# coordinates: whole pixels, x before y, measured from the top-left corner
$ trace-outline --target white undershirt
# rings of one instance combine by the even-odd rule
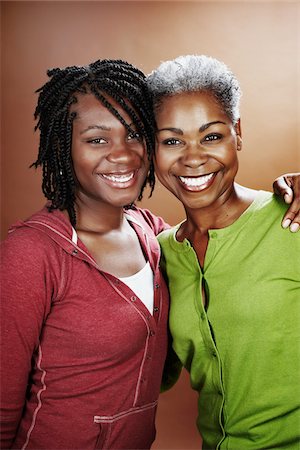
[[[140,271],[133,275],[128,277],[118,278],[123,282],[134,292],[135,292],[140,299],[145,305],[152,315],[153,314],[154,294],[153,282],[154,280],[153,273],[150,265],[148,261],[144,267]],[[72,240],[75,245],[77,245],[78,238],[76,230],[72,226]]]
[[[140,271],[133,275],[128,277],[119,278],[122,282],[126,284],[132,291],[136,293],[139,298],[145,305],[152,315],[153,313],[154,294],[153,281],[154,279],[152,270],[150,265],[148,261],[144,267]]]

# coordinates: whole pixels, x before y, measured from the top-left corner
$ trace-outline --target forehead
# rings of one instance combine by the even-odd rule
[[[180,93],[162,98],[160,102],[159,106],[156,110],[156,118],[158,123],[166,120],[170,122],[175,121],[186,120],[194,118],[200,119],[209,116],[209,117],[216,116],[224,119],[226,116],[220,104],[214,96],[206,92],[199,91],[201,92],[188,92]]]
[[[76,112],[76,118],[75,122],[82,121],[92,121],[96,120],[105,121],[116,121],[120,123],[119,119],[115,116],[113,112],[107,107],[91,93],[84,94],[76,93],[77,102],[73,104],[70,109],[71,112]],[[105,98],[112,106],[122,117],[128,124],[132,122],[129,116],[121,106],[111,97],[104,93],[101,93]],[[126,100],[127,105],[132,108],[132,106],[128,100]]]

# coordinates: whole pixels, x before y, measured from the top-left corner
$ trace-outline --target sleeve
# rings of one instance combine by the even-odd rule
[[[47,257],[47,252],[40,248],[35,235],[30,231],[22,230],[13,232],[1,245],[1,262],[0,266],[1,292],[1,382],[1,438],[0,449],[10,449],[15,438],[25,402],[28,380],[31,369],[31,363],[34,352],[38,347],[40,335],[43,323],[50,309],[47,298],[51,297],[49,284],[46,280],[49,278],[45,272]]]

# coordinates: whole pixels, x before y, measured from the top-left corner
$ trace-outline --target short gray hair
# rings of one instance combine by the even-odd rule
[[[147,83],[150,90],[154,96],[154,103],[157,108],[163,97],[177,94],[185,92],[191,92],[202,91],[207,92],[213,95],[221,106],[225,113],[232,121],[235,125],[240,116],[239,109],[239,105],[241,94],[241,90],[237,79],[227,66],[222,62],[214,58],[203,55],[187,55],[180,56],[173,60],[163,62],[147,76]]]

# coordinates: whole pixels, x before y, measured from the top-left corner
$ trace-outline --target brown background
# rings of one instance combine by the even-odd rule
[[[2,40],[1,67],[2,77],[2,115],[1,238],[5,237],[9,224],[20,218],[25,218],[43,205],[44,200],[40,190],[40,172],[27,167],[36,159],[38,136],[33,133],[33,115],[36,99],[34,90],[46,81],[46,68],[86,63],[99,58],[121,58],[130,61],[147,73],[162,60],[189,53],[202,53],[217,57],[229,65],[239,78],[244,95],[242,101],[242,123],[244,143],[238,180],[250,187],[270,190],[273,179],[281,173],[300,170],[299,90],[300,84],[299,32],[300,4],[296,1],[173,2],[114,1],[106,2],[97,1],[87,2],[79,1],[27,2],[1,1]],[[195,449],[200,447],[200,440],[195,429],[196,407],[196,395],[188,388],[188,377],[184,373],[176,387],[161,396],[157,422],[158,434],[154,449]],[[141,203],[173,224],[183,218],[181,206],[158,185],[152,200],[145,200]]]

